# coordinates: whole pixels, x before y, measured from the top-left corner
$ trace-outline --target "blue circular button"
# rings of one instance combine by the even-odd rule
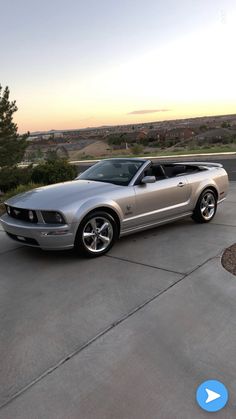
[[[196,394],[196,400],[199,406],[204,410],[210,412],[216,412],[224,408],[228,400],[228,391],[224,384],[219,381],[215,380],[209,380],[202,383],[198,388]]]

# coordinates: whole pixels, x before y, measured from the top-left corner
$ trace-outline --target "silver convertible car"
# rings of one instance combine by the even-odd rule
[[[103,160],[89,168],[72,181],[41,187],[14,197],[5,202],[6,211],[0,220],[9,237],[26,245],[37,246],[43,249],[65,249],[74,248],[88,256],[93,257],[102,255],[110,250],[116,240],[121,236],[146,229],[184,217],[191,216],[196,222],[205,223],[211,221],[216,213],[217,205],[225,199],[228,189],[228,176],[222,165],[214,163],[154,163],[150,160],[133,158]]]

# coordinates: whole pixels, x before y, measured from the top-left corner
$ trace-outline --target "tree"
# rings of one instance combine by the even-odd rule
[[[38,164],[33,170],[31,178],[32,182],[37,183],[46,184],[44,185],[50,184],[72,180],[77,176],[77,169],[75,165],[72,165],[65,160],[53,160]]]
[[[26,139],[29,133],[25,135],[21,136],[18,133],[18,129],[16,125],[13,120],[13,115],[17,110],[16,101],[10,101],[9,98],[10,92],[8,86],[4,90],[0,84],[0,167],[6,167],[12,166],[22,160],[27,145],[26,143]]]
[[[224,128],[230,128],[231,127],[230,123],[226,122],[225,120],[223,123],[222,121],[221,127]]]
[[[122,144],[126,141],[122,138],[122,135],[114,134],[110,135],[109,135],[108,139],[108,143],[110,146],[115,145],[117,146]]]
[[[44,156],[44,154],[41,148],[39,146],[36,151],[36,159],[40,159],[39,160],[43,158]]]
[[[200,131],[202,131],[203,132],[208,130],[208,129],[207,125],[204,124],[199,127]]]

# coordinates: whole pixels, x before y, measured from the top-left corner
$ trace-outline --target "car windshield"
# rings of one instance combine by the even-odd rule
[[[118,185],[127,186],[130,182],[141,166],[143,165],[144,161],[134,160],[120,160],[105,160],[98,163],[88,169],[80,175],[77,179],[89,180],[110,183]]]

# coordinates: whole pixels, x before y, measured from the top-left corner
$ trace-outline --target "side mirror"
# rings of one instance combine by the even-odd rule
[[[141,181],[142,184],[155,183],[156,181],[156,180],[155,176],[144,176],[142,180]]]

